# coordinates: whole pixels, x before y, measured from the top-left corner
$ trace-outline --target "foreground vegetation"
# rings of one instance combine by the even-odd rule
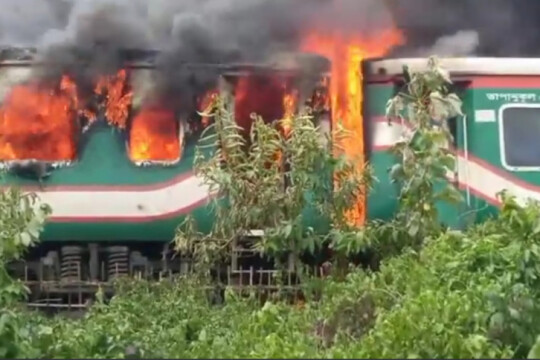
[[[448,92],[448,76],[433,62],[428,72],[411,75],[407,88],[389,103],[389,116],[400,116],[405,110],[413,131],[392,149],[400,161],[389,173],[400,186],[400,209],[391,223],[371,222],[361,229],[350,227],[341,215],[373,180],[368,170],[357,171],[346,158],[330,156],[327,146],[336,147],[332,140],[327,145],[316,142],[317,135],[307,118],[298,118],[288,137],[259,120],[253,128],[252,144],[243,143],[225,110],[218,106],[215,133],[207,137],[222,150],[205,157],[200,153],[195,168],[229,200],[215,202],[217,220],[209,237],[199,232],[195,222],[189,219],[179,229],[175,244],[180,251],[192,253],[201,265],[198,276],[165,280],[154,284],[138,281],[119,282],[117,295],[106,305],[99,293],[96,303],[82,319],[50,318],[24,310],[19,303],[22,287],[0,269],[0,357],[65,358],[284,358],[519,358],[540,356],[536,338],[540,331],[540,205],[519,206],[511,195],[501,194],[503,205],[499,217],[461,232],[448,230],[438,225],[435,201],[460,202],[459,192],[445,182],[446,171],[453,168],[453,158],[444,145],[448,137],[444,121],[460,112],[460,100]],[[279,259],[290,253],[300,271],[301,254],[327,247],[333,249],[333,273],[325,279],[304,278],[305,303],[292,305],[277,297],[261,305],[256,296],[241,298],[228,289],[223,304],[213,304],[203,287],[210,262],[221,261],[232,239],[247,228],[265,229],[267,235],[253,246]],[[18,256],[36,240],[48,209],[36,213],[28,207],[19,210],[20,193],[6,191],[2,196],[0,259],[3,263]],[[312,206],[330,222],[327,233],[301,232],[304,206]],[[373,254],[369,266],[351,267],[348,261],[360,253]],[[340,183],[333,189],[319,175],[340,173]],[[270,164],[277,154],[289,159],[287,170]],[[286,199],[281,192],[284,172],[289,185]],[[303,196],[307,191],[318,195],[308,199]],[[251,146],[249,157],[242,149]],[[280,259],[275,265],[285,267]]]
[[[59,318],[50,319],[20,311],[13,317],[2,316],[1,328],[2,350],[21,357],[112,358],[130,356],[170,358],[271,358],[275,357],[354,358],[524,358],[535,343],[536,334],[540,334],[539,281],[540,277],[538,240],[540,235],[540,210],[536,205],[524,209],[516,206],[510,198],[507,203],[500,218],[474,228],[465,233],[447,232],[436,238],[428,240],[420,252],[409,247],[400,255],[384,261],[378,272],[357,270],[350,272],[345,281],[327,280],[310,283],[310,287],[321,289],[323,294],[319,301],[310,301],[309,295],[304,306],[292,306],[283,302],[268,302],[262,307],[253,299],[239,299],[228,291],[225,305],[216,306],[210,303],[206,292],[201,291],[193,279],[165,280],[159,284],[131,283],[122,285],[117,296],[107,305],[98,302],[82,320]]]

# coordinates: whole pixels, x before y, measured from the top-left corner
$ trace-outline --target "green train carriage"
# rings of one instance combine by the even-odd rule
[[[87,130],[76,161],[69,165],[56,168],[41,182],[9,172],[3,181],[7,184],[15,184],[36,192],[41,200],[51,205],[54,211],[42,237],[44,243],[30,254],[31,259],[19,273],[27,276],[29,263],[33,264],[31,278],[43,279],[44,264],[54,268],[52,278],[74,278],[87,281],[103,280],[116,271],[130,272],[139,265],[161,270],[182,267],[182,261],[171,261],[168,245],[176,228],[185,215],[191,212],[207,229],[213,219],[207,207],[208,191],[193,173],[192,164],[197,137],[184,136],[188,131],[179,131],[183,146],[180,161],[168,164],[156,163],[145,166],[136,165],[129,158],[124,134],[112,130],[106,122],[101,121]],[[453,227],[464,227],[469,221],[481,221],[497,211],[497,193],[505,188],[522,198],[539,198],[536,188],[540,178],[540,167],[536,162],[535,130],[540,128],[534,115],[540,110],[540,61],[533,59],[461,58],[442,60],[442,65],[452,74],[464,103],[465,118],[451,120],[458,162],[454,177],[464,194],[466,202],[457,208],[441,205],[441,220]],[[397,209],[397,189],[389,180],[387,170],[395,161],[386,150],[401,137],[403,124],[388,124],[384,116],[386,102],[402,84],[401,73],[403,65],[408,65],[413,72],[427,65],[426,59],[375,59],[364,62],[364,128],[367,157],[379,180],[366,202],[368,219],[390,219]],[[221,91],[226,94],[232,91],[236,79],[255,70],[287,77],[297,77],[302,71],[287,71],[269,66],[247,67],[220,69]],[[12,85],[30,78],[32,61],[15,61],[0,67],[1,94],[5,95]],[[135,97],[143,100],[156,67],[147,63],[132,63],[130,81]],[[69,264],[79,261],[85,271],[76,270]]]
[[[505,189],[516,196],[522,204],[528,199],[540,199],[539,187],[540,179],[540,147],[536,142],[540,129],[540,60],[531,58],[449,58],[441,60],[441,65],[450,72],[457,91],[463,102],[464,117],[451,120],[449,125],[454,137],[453,147],[457,157],[456,171],[450,179],[456,182],[464,195],[465,203],[457,208],[441,205],[441,221],[453,227],[461,228],[472,222],[480,222],[495,214],[500,203],[497,194]],[[424,69],[427,63],[425,59],[376,59],[365,63],[366,91],[367,97],[364,107],[367,123],[372,129],[371,163],[380,182],[370,196],[367,207],[369,218],[389,218],[396,209],[395,189],[388,180],[386,172],[392,163],[392,158],[384,150],[397,140],[401,133],[403,124],[386,125],[384,117],[386,100],[395,94],[403,83],[401,75],[403,65],[407,65],[412,72]]]

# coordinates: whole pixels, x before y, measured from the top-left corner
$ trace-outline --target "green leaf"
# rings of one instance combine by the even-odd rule
[[[540,336],[538,336],[535,343],[531,349],[530,350],[527,356],[528,359],[540,359]]]
[[[451,117],[458,116],[462,116],[464,115],[462,111],[462,102],[457,95],[452,93],[447,96],[445,100],[449,105],[451,110],[450,114]]]
[[[30,235],[26,232],[22,232],[20,235],[20,240],[21,244],[25,246],[26,247],[30,246],[32,242],[32,239]]]
[[[404,177],[403,165],[401,164],[396,164],[392,166],[389,172],[389,175],[391,179],[400,179],[403,175]]]
[[[442,67],[437,66],[436,69],[437,74],[447,83],[451,84],[452,82],[451,77],[450,79],[450,74],[447,70],[442,68]]]

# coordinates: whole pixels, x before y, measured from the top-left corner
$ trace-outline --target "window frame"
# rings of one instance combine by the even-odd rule
[[[506,143],[504,137],[505,134],[504,129],[504,111],[508,109],[540,109],[540,103],[512,103],[508,104],[505,104],[500,107],[498,113],[498,121],[499,139],[500,155],[501,163],[504,169],[513,172],[540,172],[540,164],[537,166],[513,166],[508,163],[506,157]]]

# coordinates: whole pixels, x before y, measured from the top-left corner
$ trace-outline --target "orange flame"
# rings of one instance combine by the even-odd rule
[[[97,118],[97,114],[89,109],[83,108],[79,98],[77,84],[73,81],[67,76],[62,76],[60,83],[60,89],[70,96],[73,102],[73,107],[76,109],[79,116],[85,116],[89,123],[93,123]]]
[[[402,43],[404,39],[402,33],[396,29],[390,29],[372,37],[366,38],[345,36],[341,34],[322,34],[312,33],[305,37],[302,46],[302,50],[317,53],[328,58],[332,62],[330,90],[330,97],[333,127],[335,128],[338,122],[351,134],[345,138],[340,140],[339,148],[349,157],[357,161],[357,171],[361,172],[365,165],[364,150],[364,143],[363,114],[362,110],[363,96],[361,65],[364,58],[381,56],[388,52],[391,48]],[[354,207],[346,213],[349,224],[359,226],[363,224],[366,216],[365,209],[365,195],[360,195]]]
[[[287,136],[290,134],[292,123],[297,110],[298,98],[299,94],[296,89],[293,89],[287,92],[286,92],[283,98],[283,105],[284,113],[282,121],[282,124],[284,135]]]
[[[106,97],[105,106],[105,115],[108,122],[112,125],[122,129],[126,128],[127,121],[129,114],[129,109],[131,105],[133,97],[133,92],[129,91],[126,91],[127,81],[127,71],[122,68],[116,75],[110,76],[104,76],[98,79],[95,91],[96,94]]]
[[[7,96],[0,108],[0,160],[23,160],[58,161],[72,161],[77,157],[76,144],[76,136],[78,125],[76,121],[76,111],[78,103],[74,83],[65,75],[61,80],[59,89],[54,89],[35,83],[20,85],[15,86]]]
[[[235,119],[237,123],[244,131],[246,137],[249,133],[253,123],[252,114],[259,116],[266,122],[280,121],[279,125],[286,137],[291,129],[291,122],[296,112],[296,108],[298,101],[298,91],[295,89],[289,89],[287,79],[277,76],[251,74],[239,78],[235,88],[234,107],[235,105]],[[282,166],[283,154],[279,150],[273,158],[273,163]],[[267,166],[271,167],[272,163],[268,163]]]
[[[200,98],[199,104],[199,112],[207,114],[211,112],[215,102],[216,98],[219,94],[218,90],[213,89],[208,91]],[[210,116],[202,116],[201,121],[203,127],[207,127],[210,123]]]
[[[181,155],[181,146],[183,139],[179,138],[179,124],[174,112],[161,105],[153,104],[155,105],[146,106],[133,118],[129,135],[129,155],[132,160],[137,162],[142,161],[177,161]]]

